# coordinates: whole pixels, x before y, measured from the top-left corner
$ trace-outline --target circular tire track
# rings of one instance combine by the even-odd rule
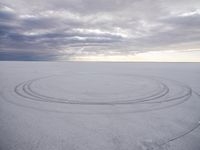
[[[37,78],[20,83],[15,86],[13,95],[5,95],[6,93],[3,94],[5,99],[10,102],[21,106],[35,109],[40,110],[56,112],[67,113],[87,113],[85,114],[111,113],[115,114],[122,113],[139,113],[160,110],[176,106],[185,102],[191,97],[192,93],[192,89],[186,85],[178,82],[158,77],[147,76],[139,75],[128,75],[133,78],[136,77],[141,80],[146,81],[149,83],[155,84],[156,89],[151,89],[150,94],[149,91],[145,95],[138,95],[140,96],[132,99],[120,99],[116,101],[115,100],[103,102],[99,101],[85,101],[77,99],[72,99],[62,98],[54,97],[37,92],[33,88],[33,84],[37,83],[43,83],[39,82],[45,79],[49,82],[54,77],[58,78],[65,75],[52,75],[49,76]],[[12,100],[13,96],[18,97],[17,100]]]
[[[49,96],[43,95],[33,90],[32,87],[31,87],[34,82],[44,79],[44,76],[43,78],[39,78],[31,80],[21,83],[16,86],[14,90],[16,94],[25,98],[31,99],[31,100],[47,102],[54,103],[74,104],[85,105],[114,105],[131,104],[135,104],[153,100],[157,99],[164,96],[169,92],[169,88],[165,84],[154,79],[149,79],[155,82],[159,87],[160,88],[148,96],[144,96],[140,98],[137,98],[129,100],[114,101],[108,102],[85,102],[76,100],[72,100],[60,98],[51,97]],[[47,76],[46,78],[48,78]]]
[[[162,81],[159,81],[158,79],[147,77],[142,77],[144,78],[152,81],[159,86],[159,89],[147,96],[143,96],[138,98],[125,100],[116,101],[106,102],[91,102],[75,100],[66,99],[53,97],[44,95],[33,90],[32,88],[32,84],[46,78],[51,78],[49,77],[41,77],[43,78],[38,78],[21,83],[17,85],[16,85],[14,90],[16,94],[24,98],[36,101],[39,101],[51,103],[71,104],[86,105],[121,105],[126,104],[124,105],[133,104],[150,104],[155,103],[159,104],[160,103],[164,103],[172,101],[174,101],[187,98],[187,99],[191,96],[192,92],[192,91],[189,87],[173,81],[173,85],[174,84],[180,88],[181,88],[183,92],[182,93],[178,95],[174,95],[173,97],[164,98],[164,100],[159,100],[164,97],[170,92],[170,88]]]

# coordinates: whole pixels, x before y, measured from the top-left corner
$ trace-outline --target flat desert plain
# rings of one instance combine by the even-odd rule
[[[120,63],[86,62],[13,62],[4,61],[0,63],[0,150],[200,150],[200,63]]]

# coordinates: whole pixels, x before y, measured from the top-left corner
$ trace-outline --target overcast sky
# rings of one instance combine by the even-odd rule
[[[200,56],[200,0],[31,0],[1,0],[0,5],[0,60],[10,59],[27,60],[71,60],[74,58],[84,58],[101,56],[101,58],[116,56],[121,56],[132,59],[137,55],[146,54],[151,54],[152,52],[161,53],[172,56],[175,51],[174,56],[178,57],[177,52],[194,54],[193,56]],[[195,61],[200,60],[196,57]]]

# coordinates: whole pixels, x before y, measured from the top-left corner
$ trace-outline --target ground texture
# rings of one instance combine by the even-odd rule
[[[0,62],[0,125],[0,149],[3,150],[200,150],[200,145],[200,63],[107,63],[77,62]]]

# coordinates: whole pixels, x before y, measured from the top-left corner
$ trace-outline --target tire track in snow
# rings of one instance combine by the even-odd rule
[[[168,140],[161,144],[158,145],[162,147],[163,147],[168,144],[175,141],[180,139],[188,135],[189,134],[190,134],[195,130],[200,127],[200,120],[197,122],[196,122],[194,126],[188,130],[187,130],[181,134],[169,139],[170,140]],[[197,92],[193,90],[192,89],[193,94],[194,92],[196,96],[197,94],[197,98],[198,96],[200,100],[200,94]]]
[[[152,95],[145,97],[129,100],[125,100],[108,102],[85,102],[76,100],[72,100],[60,98],[57,98],[43,95],[34,91],[31,86],[34,82],[38,81],[45,78],[39,78],[31,80],[19,84],[15,86],[15,93],[22,97],[37,101],[40,101],[52,103],[74,104],[85,105],[110,105],[135,104],[140,104],[145,102],[154,103],[160,103],[167,102],[180,99],[188,96],[191,95],[191,90],[190,88],[179,84],[180,87],[188,91],[185,94],[166,99],[163,101],[154,102],[153,100],[155,100],[163,97],[169,93],[169,88],[166,84],[156,80],[156,83],[162,88],[159,88],[159,91],[155,91]]]

